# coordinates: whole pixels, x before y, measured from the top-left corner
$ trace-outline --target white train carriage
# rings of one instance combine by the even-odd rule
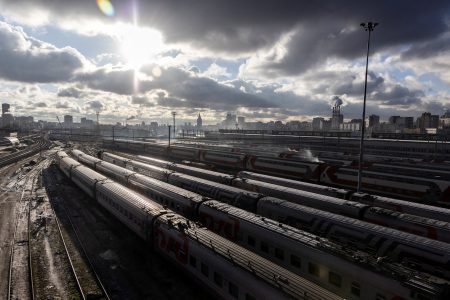
[[[96,200],[113,215],[131,230],[144,240],[147,238],[149,228],[148,227],[151,221],[162,213],[162,206],[156,203],[144,198],[131,190],[124,187],[117,183],[110,181],[97,184],[96,190]]]
[[[230,185],[235,176],[227,174],[209,170],[184,165],[180,164],[172,164],[167,167],[171,170],[196,177],[205,179],[224,184]]]
[[[375,172],[368,170],[363,170],[362,182],[362,186],[365,191],[380,193],[389,196],[394,196],[414,200],[432,201],[430,202],[440,201],[450,203],[450,191],[449,182],[443,180],[431,179],[426,179],[418,177],[402,175],[398,175],[379,172]],[[321,182],[342,187],[355,188],[357,184],[358,170],[351,168],[344,168],[329,167],[322,173]]]
[[[446,288],[445,283],[437,284],[432,280],[414,271],[404,268],[397,264],[385,262],[381,263],[372,255],[346,247],[345,249],[329,240],[297,229],[216,201],[212,200],[202,203],[199,212],[199,220],[209,229],[221,235],[303,277],[318,284],[347,299],[439,299]],[[399,278],[410,278],[414,277],[421,282],[421,287],[403,281]]]
[[[238,177],[244,179],[251,179],[255,180],[274,184],[287,187],[320,194],[323,195],[344,199],[348,199],[352,192],[348,190],[335,188],[321,185],[289,179],[267,175],[257,173],[253,172],[243,171],[238,172]]]
[[[220,152],[213,151],[207,150],[201,150],[200,153],[199,160],[202,162],[220,166],[225,167],[242,169],[244,166],[245,154],[234,153]]]
[[[162,181],[167,182],[168,180],[169,175],[173,173],[173,171],[158,167],[149,165],[148,164],[137,161],[131,161],[127,164],[126,168],[133,171],[142,173],[143,174],[148,176]]]
[[[297,179],[303,179],[312,181],[317,182],[320,176],[321,168],[322,163],[307,162],[303,162],[294,160],[288,160],[276,158],[267,157],[249,156],[246,160],[245,165],[245,169],[272,175],[277,175],[290,178]]]
[[[162,168],[168,168],[174,163],[167,161],[158,159],[146,156],[139,155],[135,157],[135,159],[148,164],[156,166]]]
[[[58,152],[57,159],[58,164],[61,170],[66,176],[70,177],[70,172],[72,167],[77,166],[72,164],[71,163],[72,159],[69,158],[71,157],[65,156],[59,156],[60,152]],[[80,165],[78,162],[77,165]]]
[[[407,201],[385,197],[379,196],[370,195],[365,193],[354,193],[351,197],[352,200],[367,204],[373,206],[390,209],[391,210],[401,212],[432,219],[439,220],[446,222],[450,222],[450,209],[433,206],[424,204]]]
[[[135,174],[127,178],[128,182],[133,186],[138,187],[142,192],[144,194],[150,198],[155,200],[162,205],[189,218],[196,218],[199,205],[208,199],[197,194],[170,184],[139,174]]]
[[[127,169],[113,164],[105,161],[97,162],[94,169],[99,172],[104,174],[110,178],[114,180],[119,181],[126,183],[127,182],[127,178],[137,173],[135,172]]]
[[[72,179],[94,175],[90,181],[79,180],[74,182],[82,188],[89,190],[96,190],[94,197],[97,201],[124,224],[139,236],[148,242],[152,242],[155,250],[178,265],[181,269],[193,275],[208,288],[221,298],[226,299],[257,299],[268,296],[274,299],[289,298],[299,299],[308,294],[308,299],[325,299],[329,300],[341,299],[334,294],[220,237],[204,229],[199,228],[182,217],[162,210],[160,206],[120,185],[110,181],[99,182],[93,179],[101,175],[79,164],[75,160],[65,158],[72,161],[68,163],[79,166],[72,170]]]
[[[291,203],[287,201],[268,197],[261,199],[258,203],[258,213],[273,219],[295,227],[328,237],[341,243],[356,247],[362,250],[375,253],[378,257],[387,257],[416,269],[450,279],[450,247],[446,243],[422,237],[358,220]]]
[[[102,162],[102,160],[95,157],[90,156],[79,150],[74,149],[74,150],[71,151],[72,156],[78,161],[90,167],[95,169],[95,165],[100,162]]]
[[[322,300],[341,299],[341,298],[319,286],[298,276],[247,250],[205,229],[196,226],[185,219],[175,215],[165,214],[158,218],[154,225],[154,249],[170,259],[182,268],[192,274],[205,286],[224,299],[299,299]]]
[[[337,198],[300,190],[250,179],[236,179],[232,181],[233,186],[265,195],[287,200],[291,202],[320,209],[326,211],[337,213],[356,218],[360,218],[368,206],[367,205],[352,201],[344,200]]]
[[[223,202],[251,211],[256,211],[256,203],[262,195],[246,191],[233,187],[203,179],[198,178],[191,176],[178,173],[174,173],[169,176],[169,183],[214,199],[217,199]]]
[[[70,172],[70,177],[75,183],[77,185],[87,194],[91,197],[95,198],[95,190],[97,182],[106,181],[108,178],[94,171],[89,168],[82,165],[78,166],[73,166]],[[69,158],[65,158],[68,160],[73,160]]]
[[[130,159],[120,156],[111,153],[105,152],[104,151],[100,154],[103,160],[107,161],[120,166],[122,167],[126,167],[128,162],[130,161]]]

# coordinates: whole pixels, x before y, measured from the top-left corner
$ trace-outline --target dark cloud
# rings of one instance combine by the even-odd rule
[[[155,106],[154,102],[148,97],[146,96],[132,96],[131,99],[131,103],[147,107],[151,107]]]
[[[80,74],[75,79],[93,89],[107,91],[122,95],[131,95],[135,92],[134,89],[134,78],[135,74],[134,70],[121,68],[102,67],[93,71]]]
[[[85,103],[85,106],[87,110],[94,111],[100,111],[104,109],[105,107],[105,106],[101,101],[97,100],[92,100],[94,101],[89,101]]]
[[[421,58],[423,59],[432,57],[436,55],[450,51],[450,37],[448,33],[440,36],[434,39],[411,45],[409,49],[402,53],[401,58],[404,59],[410,59]]]
[[[384,105],[407,106],[413,105],[417,105],[422,102],[421,98],[425,96],[424,92],[420,90],[411,90],[406,87],[397,84],[392,87],[385,90],[380,91],[376,91],[371,94],[371,98],[376,99],[374,100],[379,101]]]
[[[73,87],[68,87],[70,88],[64,88],[59,90],[57,94],[58,97],[64,97],[79,98],[83,96],[81,95],[84,95],[83,91],[77,88]]]
[[[84,59],[78,51],[70,47],[58,48],[30,37],[25,34],[21,28],[12,26],[4,22],[0,22],[0,77],[8,80],[26,82],[38,82],[42,83],[53,82],[62,82],[70,80],[78,69],[82,68],[84,64]]]
[[[336,72],[333,80],[327,83],[321,85],[320,89],[326,89],[331,93],[339,95],[346,94],[350,96],[358,96],[363,95],[364,91],[364,78],[359,78],[353,74],[347,74],[347,76],[340,76],[340,72]],[[379,89],[383,84],[385,80],[382,76],[377,75],[373,72],[369,72],[368,74],[367,91],[373,91]]]
[[[63,109],[67,109],[71,107],[69,103],[64,101],[58,101],[55,105],[56,108]]]
[[[36,102],[38,103],[34,103],[33,107],[34,105],[34,107],[43,108],[48,106],[47,103],[43,102]]]
[[[167,94],[160,95],[157,101],[159,105],[170,107],[210,108],[212,109],[219,108],[224,109],[242,106],[245,107],[276,107],[277,104],[257,95],[243,92],[240,90],[220,83],[210,78],[198,76],[194,73],[181,69],[173,67],[165,69],[161,69],[161,75],[152,79],[142,79],[137,82],[137,90],[134,81],[135,74],[134,70],[119,68],[108,68],[104,67],[89,73],[80,74],[76,79],[93,89],[107,91],[123,95],[143,94],[152,91],[165,90]],[[150,102],[140,96],[132,96],[132,104],[148,104]],[[151,77],[154,66],[142,67],[142,71],[148,73]]]
[[[76,21],[91,18],[109,22],[121,21],[130,22],[133,2],[137,4],[138,19],[141,24],[156,28],[162,32],[167,42],[186,42],[197,48],[205,48],[218,53],[236,53],[249,52],[271,46],[284,34],[291,32],[292,34],[286,45],[287,51],[280,58],[269,57],[260,65],[276,70],[282,74],[297,74],[322,62],[331,57],[353,58],[364,56],[367,34],[359,27],[360,22],[372,20],[380,23],[373,35],[373,50],[375,51],[393,46],[429,41],[438,37],[448,31],[449,1],[439,0],[429,2],[404,0],[392,1],[363,1],[353,0],[336,2],[335,0],[310,1],[288,0],[276,4],[272,1],[250,0],[243,1],[233,0],[208,0],[186,1],[182,0],[124,1],[112,1],[117,15],[113,18],[108,18],[101,13],[93,1],[51,1],[47,0],[31,1],[20,0],[10,1],[0,1],[5,12],[19,14],[25,11],[33,11],[35,7],[51,11],[51,19],[63,21],[69,19]]]

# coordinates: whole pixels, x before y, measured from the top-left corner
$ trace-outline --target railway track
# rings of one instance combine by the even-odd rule
[[[65,253],[69,261],[70,271],[76,282],[78,291],[81,299],[111,299],[95,269],[83,243],[80,238],[78,231],[68,211],[64,205],[56,195],[56,191],[53,184],[47,184],[47,191],[49,196],[52,211],[55,216],[55,220],[58,228],[59,235],[64,246]],[[47,171],[44,176],[44,180],[52,180],[53,175]]]
[[[13,163],[35,154],[42,150],[47,148],[50,146],[51,142],[48,141],[43,139],[40,139],[37,143],[30,146],[23,150],[21,150],[17,152],[5,155],[1,157],[0,158],[0,167],[6,166]]]
[[[15,217],[14,231],[11,243],[8,279],[8,284],[7,299],[35,299],[33,280],[33,276],[31,242],[31,222],[30,218],[31,206],[31,194],[36,182],[36,177],[43,167],[30,171],[25,178],[22,179],[22,191],[18,205],[19,207]],[[27,190],[30,190],[30,195],[26,195]],[[31,180],[31,185],[28,184]]]

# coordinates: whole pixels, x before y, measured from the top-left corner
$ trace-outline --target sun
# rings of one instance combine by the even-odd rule
[[[146,63],[154,61],[157,54],[162,50],[163,46],[162,36],[158,31],[153,29],[134,26],[126,26],[120,30],[120,51],[129,66],[137,69]]]

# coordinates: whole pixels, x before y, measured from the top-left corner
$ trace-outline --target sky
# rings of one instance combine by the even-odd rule
[[[11,103],[13,115],[31,115],[40,120],[56,121],[56,115],[72,114],[77,122],[82,117],[94,118],[99,110],[101,123],[156,121],[160,123],[170,123],[172,111],[176,111],[178,122],[194,122],[199,112],[206,124],[215,124],[224,119],[227,111],[245,117],[247,121],[307,121],[317,116],[329,117],[335,100],[341,101],[345,119],[361,118],[368,33],[360,26],[360,22],[379,22],[372,34],[368,78],[367,115],[376,114],[386,121],[390,115],[417,116],[426,111],[442,115],[450,106],[450,1],[387,1],[324,1],[288,0],[275,1],[257,0],[166,0],[130,1],[86,0],[70,1],[60,0],[8,1],[0,0],[0,101]]]

